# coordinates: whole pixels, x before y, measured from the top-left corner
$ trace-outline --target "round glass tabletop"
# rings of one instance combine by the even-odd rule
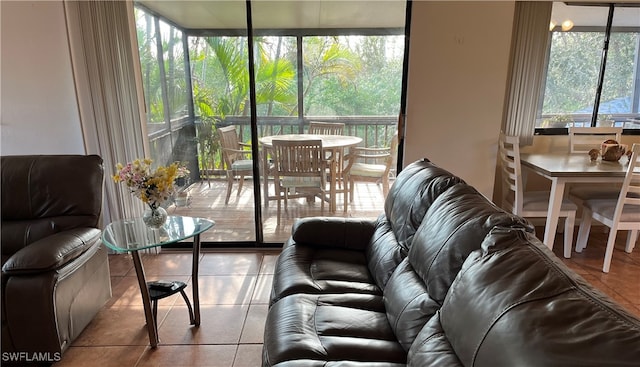
[[[127,252],[145,249],[175,243],[195,236],[213,227],[215,223],[209,219],[182,216],[168,216],[166,223],[160,229],[154,229],[147,227],[141,218],[128,219],[116,221],[107,225],[102,234],[102,241],[108,247],[118,252]]]

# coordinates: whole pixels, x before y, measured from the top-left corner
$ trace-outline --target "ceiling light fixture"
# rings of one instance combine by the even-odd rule
[[[565,20],[564,22],[563,20],[561,27],[563,31],[568,31],[572,29],[574,25],[574,23],[570,20]]]

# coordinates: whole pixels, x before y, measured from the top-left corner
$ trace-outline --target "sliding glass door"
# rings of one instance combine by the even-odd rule
[[[393,181],[397,157],[391,149],[399,114],[402,85],[406,4],[400,1],[376,2],[348,1],[272,1],[240,2],[196,2],[140,1],[136,9],[139,46],[147,111],[149,144],[153,159],[162,165],[178,159],[190,169],[190,178],[181,184],[181,193],[168,207],[169,213],[205,217],[216,221],[215,229],[203,241],[210,245],[265,245],[282,243],[290,234],[291,226],[298,218],[319,215],[345,217],[377,217],[383,209],[385,184]],[[276,192],[276,183],[285,185],[277,172],[271,140],[307,139],[310,122],[337,124],[343,127],[337,142],[324,142],[338,145],[322,152],[326,161],[323,194],[309,193],[309,182],[287,183],[285,208],[283,189]],[[378,178],[361,180],[349,174],[349,159],[358,148],[378,148],[381,158],[359,160],[353,172],[359,167],[385,167]]]

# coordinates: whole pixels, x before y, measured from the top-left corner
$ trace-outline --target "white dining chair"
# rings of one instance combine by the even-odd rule
[[[570,153],[587,153],[592,149],[600,149],[601,144],[606,140],[613,139],[620,143],[623,127],[573,127],[573,126],[568,129],[569,135],[569,145]]]
[[[520,160],[519,137],[515,136],[508,136],[501,132],[499,139],[499,155],[501,163],[502,180],[503,184],[503,192],[502,207],[516,215],[527,218],[546,218],[547,216],[550,195],[550,191],[524,191],[524,185]],[[564,237],[564,257],[570,258],[572,249],[573,235],[577,206],[568,199],[564,199],[560,211],[559,217],[565,218]]]
[[[633,144],[632,155],[628,163],[627,172],[617,199],[591,199],[583,201],[583,214],[576,243],[576,251],[581,252],[586,246],[593,219],[605,225],[610,228],[605,253],[603,272],[608,273],[609,271],[618,230],[625,230],[629,231],[626,242],[625,251],[629,253],[634,249],[640,227],[640,172],[634,171],[640,164],[640,144]]]

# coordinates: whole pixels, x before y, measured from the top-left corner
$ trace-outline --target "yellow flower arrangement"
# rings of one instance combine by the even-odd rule
[[[130,188],[132,193],[153,210],[161,206],[163,202],[169,199],[175,190],[174,185],[175,179],[187,176],[189,171],[177,161],[168,166],[159,166],[154,172],[151,167],[153,160],[146,158],[142,160],[137,159],[124,165],[118,163],[116,167],[117,173],[112,177],[115,183],[124,182],[126,186]]]

